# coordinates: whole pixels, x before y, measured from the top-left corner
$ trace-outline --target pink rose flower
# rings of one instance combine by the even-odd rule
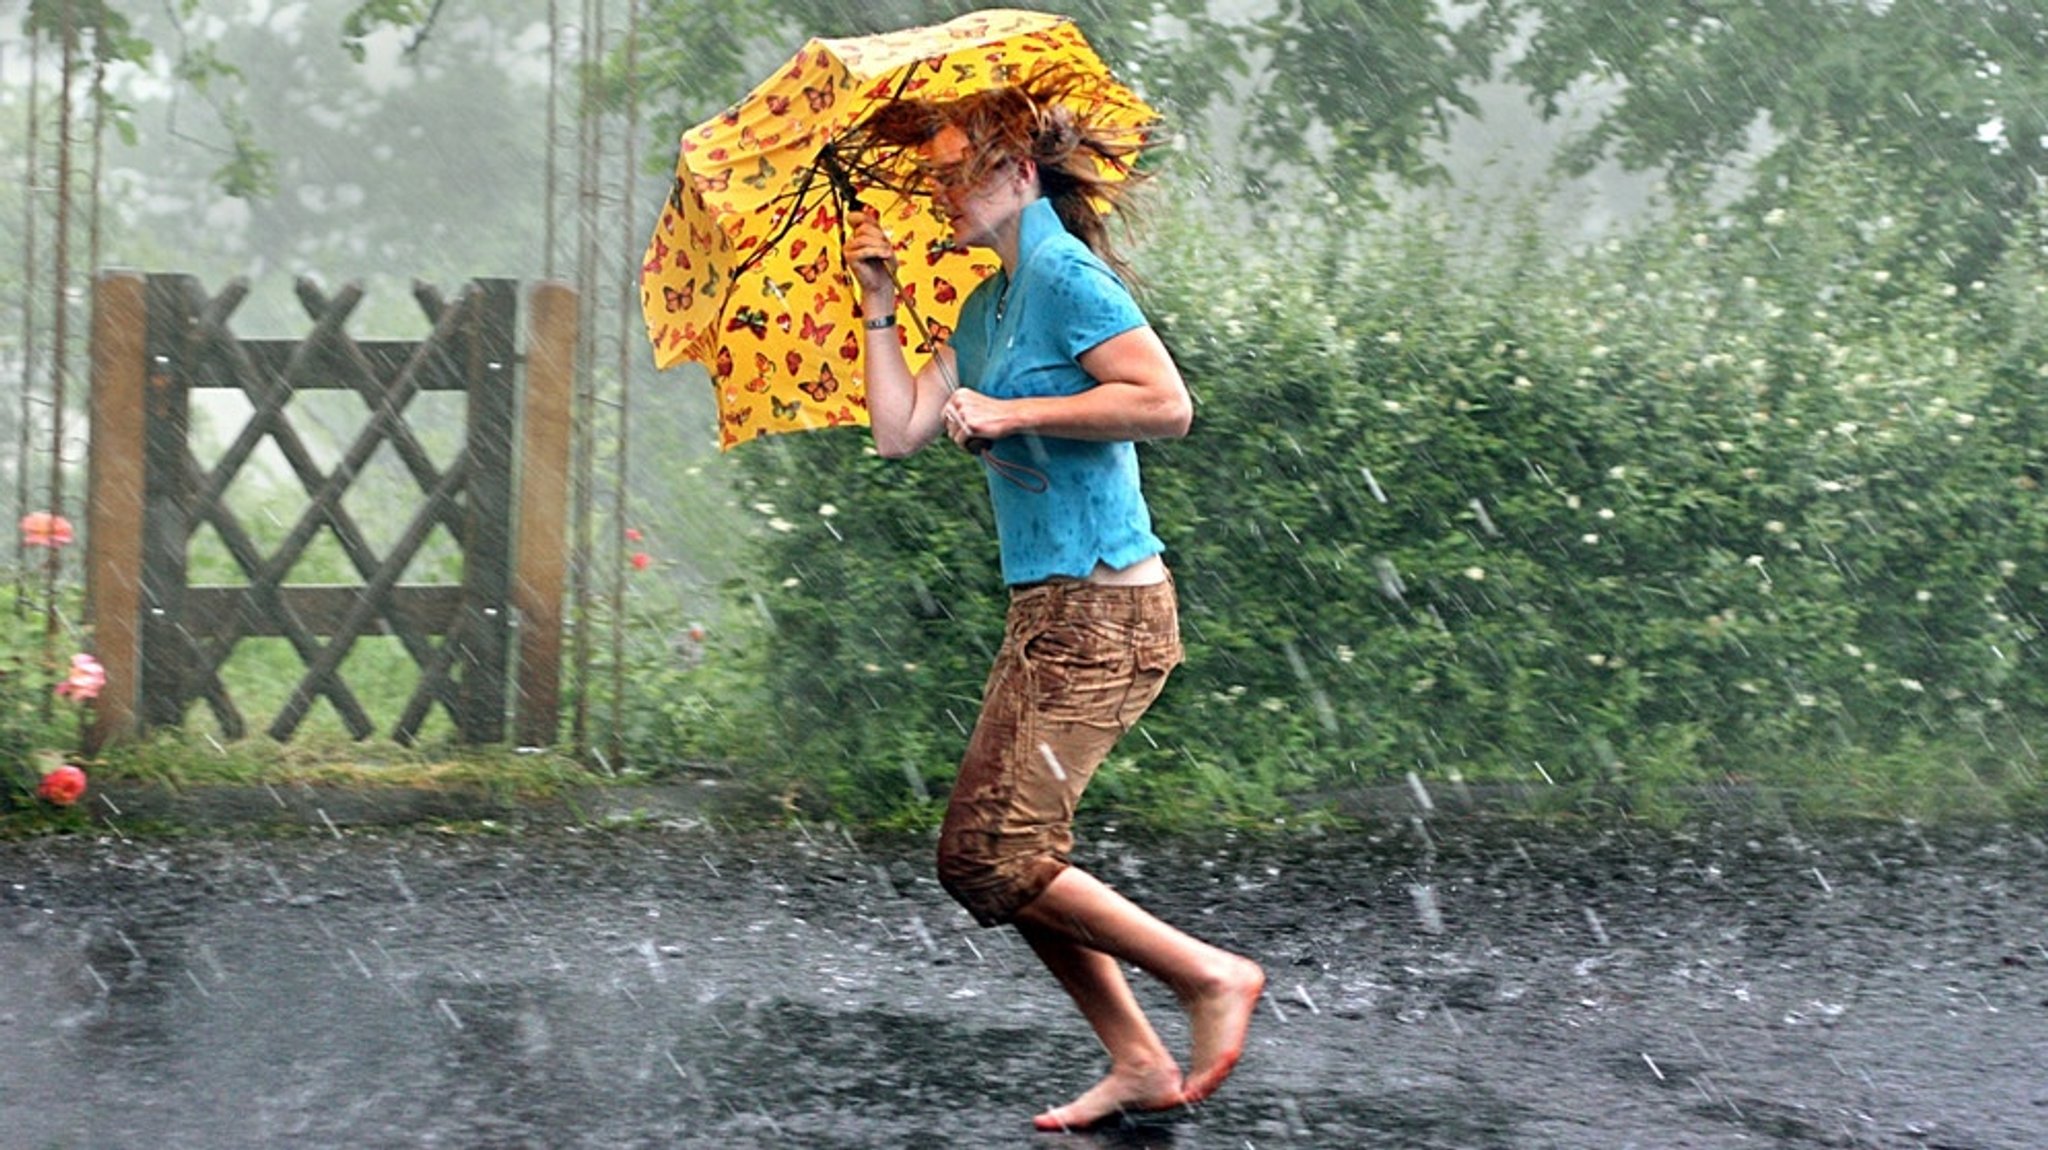
[[[67,519],[49,512],[33,512],[23,517],[20,523],[23,545],[31,547],[58,548],[71,544],[74,538],[73,526]]]
[[[68,677],[56,686],[55,691],[59,696],[83,703],[95,699],[106,683],[106,670],[91,654],[74,654],[71,659],[71,671]]]
[[[645,552],[636,552],[630,558],[630,563],[635,570],[645,570],[652,564],[651,556]]]

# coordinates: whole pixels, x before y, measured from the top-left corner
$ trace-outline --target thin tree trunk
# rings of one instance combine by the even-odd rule
[[[615,457],[613,535],[614,562],[611,656],[612,673],[609,739],[611,762],[624,765],[623,731],[624,649],[628,565],[624,560],[624,529],[629,520],[629,455],[631,422],[633,326],[639,287],[633,278],[625,276],[620,297],[618,435]],[[619,217],[622,224],[622,254],[629,257],[634,249],[633,192],[637,160],[635,141],[638,133],[637,70],[638,0],[627,0],[628,8],[625,54],[627,84]]]
[[[560,82],[560,39],[562,32],[559,14],[559,0],[548,0],[548,80],[544,156],[543,266],[543,278],[554,279],[557,240],[556,229],[558,166],[558,105]]]
[[[64,448],[69,350],[69,307],[65,297],[70,271],[70,232],[72,224],[72,142],[73,96],[78,38],[74,5],[67,1],[63,6],[57,153],[57,203],[52,272],[53,304],[49,482],[48,508],[54,516],[64,513]],[[56,647],[60,623],[57,591],[63,568],[63,548],[48,547],[44,571],[44,659],[47,666],[56,668]]]
[[[32,382],[37,369],[37,320],[36,297],[41,285],[38,247],[40,178],[40,38],[32,28],[26,41],[30,59],[24,179],[24,197],[22,303],[23,333],[18,435],[16,458],[17,523],[31,512],[31,469],[34,415]],[[31,601],[28,546],[17,531],[15,547],[16,589],[15,599],[17,616],[26,619]]]
[[[573,561],[573,605],[576,639],[573,653],[571,730],[574,753],[583,760],[589,757],[589,697],[591,670],[591,609],[594,575],[592,563],[595,462],[595,395],[596,303],[605,294],[598,291],[598,214],[600,209],[601,125],[596,93],[588,87],[588,78],[597,75],[603,52],[603,0],[585,0],[581,49],[584,79],[579,85],[578,255],[577,282],[585,319],[580,325],[579,382],[574,418],[577,455],[575,478]]]

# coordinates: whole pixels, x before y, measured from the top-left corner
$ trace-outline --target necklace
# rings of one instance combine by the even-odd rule
[[[1008,295],[1014,283],[1014,278],[1005,273],[1005,278],[994,307],[994,319],[999,325],[1002,321],[1006,311]]]

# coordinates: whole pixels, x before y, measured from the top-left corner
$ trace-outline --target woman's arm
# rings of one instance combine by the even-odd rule
[[[878,452],[888,458],[907,457],[939,437],[943,430],[943,414],[953,372],[952,351],[942,346],[919,373],[910,373],[899,326],[865,327],[863,369],[871,433]],[[858,217],[844,252],[862,290],[862,313],[865,322],[896,314],[895,249],[872,210]]]
[[[1144,325],[1113,337],[1079,355],[1078,363],[1098,384],[1072,396],[1001,400],[968,390],[955,391],[944,405],[945,428],[958,442],[971,438],[997,439],[1026,432],[1066,438],[1105,441],[1177,438],[1186,434],[1192,421],[1192,401],[1177,367],[1153,328]]]

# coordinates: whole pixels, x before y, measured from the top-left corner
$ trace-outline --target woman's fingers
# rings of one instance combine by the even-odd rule
[[[985,444],[993,437],[994,426],[990,421],[997,413],[998,402],[971,390],[963,388],[954,392],[949,398],[943,412],[943,424],[949,436],[964,447],[977,442]]]
[[[860,280],[864,290],[880,289],[893,283],[896,258],[892,240],[871,210],[857,217],[846,247],[846,254]]]

